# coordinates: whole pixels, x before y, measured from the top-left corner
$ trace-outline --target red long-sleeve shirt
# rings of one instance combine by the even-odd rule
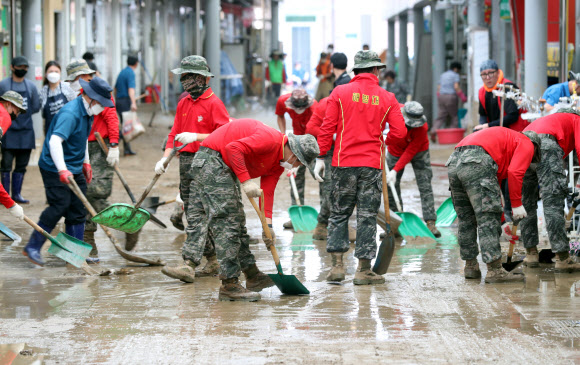
[[[223,103],[213,92],[210,87],[207,91],[195,100],[189,95],[181,100],[177,107],[174,123],[168,137],[166,148],[173,148],[175,136],[180,133],[187,132],[209,134],[229,122],[229,115]],[[199,150],[200,142],[196,141],[183,148],[180,152],[190,152],[194,153]],[[176,147],[182,144],[176,141]]]
[[[285,113],[288,113],[292,121],[293,133],[296,135],[302,135],[306,134],[306,126],[311,117],[316,109],[318,103],[314,101],[313,105],[308,108],[301,114],[296,113],[295,111],[286,107],[285,103],[291,96],[291,94],[286,94],[279,97],[276,106],[275,114],[279,116],[283,117]]]
[[[307,123],[305,133],[312,135],[317,138],[320,132],[320,128],[323,122],[327,107],[328,103],[328,97],[321,99],[318,103],[316,110],[312,114],[312,115]]]
[[[108,138],[110,143],[119,143],[119,121],[116,109],[115,107],[109,107],[104,109],[101,113],[95,116],[94,117],[92,128],[89,135],[88,141],[96,141],[95,132],[99,132],[103,139]],[[113,97],[110,99],[114,102]]]
[[[0,127],[4,135],[12,123],[11,117],[5,108],[1,103],[0,106]],[[11,198],[2,185],[0,183],[0,203],[7,208],[11,208],[15,203]]]
[[[498,167],[497,178],[499,183],[507,177],[508,181],[510,199],[513,208],[522,206],[522,197],[521,199],[523,177],[531,162],[534,152],[534,145],[526,136],[521,133],[505,127],[495,127],[482,130],[465,137],[456,147],[472,145],[482,147],[492,158],[496,163]]]
[[[272,218],[274,191],[280,176],[284,170],[280,165],[280,160],[284,159],[284,147],[287,142],[287,138],[284,134],[254,119],[240,119],[218,129],[203,141],[200,145],[220,152],[224,161],[233,171],[241,183],[253,178],[261,178],[260,184],[265,196],[265,209],[266,217]]]
[[[564,152],[564,157],[567,157],[570,152],[575,149],[578,156],[580,159],[580,116],[570,113],[556,113],[538,119],[530,124],[524,131],[534,131],[539,134],[548,134],[553,135]]]
[[[405,137],[407,132],[402,114],[399,105],[394,95],[380,87],[376,75],[365,73],[356,76],[347,84],[336,87],[329,97],[325,115],[318,139],[321,156],[325,155],[332,146],[333,136],[336,132],[336,138],[332,166],[339,167],[368,167],[382,169],[384,159],[382,153],[383,149],[382,134],[387,122],[390,128],[388,138],[401,139]]]
[[[425,151],[429,149],[428,131],[429,127],[426,122],[423,126],[409,129],[405,138],[401,139],[387,139],[388,152],[392,155],[400,158],[392,169],[398,172],[402,170],[413,158],[417,153]]]

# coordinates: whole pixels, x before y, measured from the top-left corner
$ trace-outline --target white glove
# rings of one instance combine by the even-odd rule
[[[163,166],[164,163],[167,159],[167,157],[162,157],[157,163],[155,167],[155,173],[158,175],[164,174],[166,170],[165,169]]]
[[[10,209],[9,207],[9,211],[12,216],[20,220],[23,220],[24,218],[24,213],[23,208],[19,205],[15,203]]]
[[[507,241],[512,240],[512,228],[510,224],[506,222],[501,227],[502,235]]]
[[[291,169],[288,172],[288,176],[292,176],[296,177],[297,176],[297,172],[299,167],[295,167]]]
[[[251,181],[252,180],[248,180],[243,183],[242,184],[242,188],[246,194],[249,198],[257,198],[261,197],[261,190],[258,185]]]
[[[525,209],[522,204],[522,206],[516,207],[512,209],[512,216],[513,220],[520,220],[526,217],[527,215],[527,213]]]
[[[182,205],[184,204],[182,199],[181,198],[180,193],[178,193],[176,197],[176,201],[178,204]]]
[[[394,170],[390,170],[387,174],[386,178],[388,183],[393,182],[393,183],[396,182],[397,173],[398,172]]]
[[[109,165],[110,166],[114,166],[119,163],[119,148],[117,147],[110,147],[108,153],[106,160]]]
[[[183,144],[188,144],[197,141],[197,133],[184,132],[177,135],[176,134],[175,140],[182,143]]]
[[[324,175],[325,168],[325,164],[324,159],[318,159],[317,157],[314,169],[314,174],[315,178],[319,183],[324,182],[324,179],[320,176],[323,175]]]

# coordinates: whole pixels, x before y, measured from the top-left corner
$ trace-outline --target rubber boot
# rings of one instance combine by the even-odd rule
[[[477,259],[472,259],[470,260],[466,260],[464,270],[464,277],[467,279],[480,279],[481,277],[481,273]]]
[[[42,258],[41,251],[43,245],[46,239],[40,232],[34,231],[31,236],[27,244],[23,250],[23,255],[28,257],[29,260],[33,263],[40,266],[44,266],[44,262]],[[39,221],[38,224],[45,231],[50,233],[54,227],[49,227],[45,225]]]
[[[21,195],[21,191],[23,183],[24,173],[20,173],[14,172],[12,174],[12,198],[16,203],[23,204],[29,204],[29,200],[24,199]]]
[[[11,176],[10,172],[2,172],[1,175],[1,183],[5,190],[9,195],[10,192],[10,180],[11,182],[10,176]]]
[[[259,292],[264,289],[270,287],[274,286],[275,284],[271,278],[266,274],[262,272],[257,268],[256,264],[252,264],[247,269],[243,271],[245,275],[246,279],[246,288],[254,292]]]
[[[356,229],[353,228],[349,226],[348,229],[348,237],[350,242],[355,242],[356,240]]]
[[[200,270],[196,271],[196,277],[198,277],[217,276],[219,271],[219,264],[217,260],[217,255],[212,255],[214,256],[206,257],[207,261],[204,267]]]
[[[84,234],[83,241],[91,245],[92,249],[86,261],[89,264],[98,264],[100,261],[98,254],[98,248],[97,248],[94,236],[95,232],[93,231],[87,231],[85,230]]]
[[[580,271],[580,264],[574,262],[567,251],[563,252],[556,253],[555,262],[555,272],[569,272]]]
[[[222,284],[219,290],[219,297],[218,297],[220,301],[251,301],[249,302],[259,301],[261,298],[260,294],[249,290],[245,288],[239,284],[238,278],[232,278],[230,279],[222,280]]]
[[[488,270],[485,279],[485,283],[492,283],[515,282],[520,282],[525,280],[525,276],[522,274],[518,274],[511,272],[506,271],[502,266],[501,258],[487,264]]]
[[[523,264],[531,268],[535,268],[539,267],[539,254],[536,246],[530,248],[526,248],[526,255],[523,261]]]
[[[135,247],[138,242],[139,238],[139,235],[140,231],[137,232],[132,234],[126,233],[125,250],[128,251],[132,251]]]
[[[434,220],[430,220],[426,221],[427,226],[431,233],[437,238],[441,237],[441,233],[440,232],[437,228]]]
[[[183,208],[181,204],[176,204],[176,206],[170,218],[170,220],[175,228],[179,230],[184,231],[185,229],[183,222],[183,218],[184,212]]]
[[[326,278],[327,281],[338,282],[345,280],[345,270],[343,264],[343,253],[336,253],[331,253],[332,263],[332,267]]]
[[[314,230],[312,238],[315,240],[326,240],[328,235],[327,225],[319,223],[317,223],[317,225]]]
[[[164,266],[161,271],[163,274],[172,278],[180,280],[186,283],[193,283],[195,279],[195,270],[197,266],[196,264],[189,260],[185,260],[183,264],[178,266]]]
[[[293,225],[291,220],[288,221],[283,224],[283,228],[286,229],[293,229]]]
[[[127,141],[123,138],[124,152],[124,156],[129,156],[136,155],[136,152],[132,151],[131,147],[129,142],[125,142]]]
[[[385,283],[385,278],[382,276],[375,273],[371,270],[371,260],[367,259],[359,259],[359,263],[353,282],[354,285],[364,285],[381,284]]]

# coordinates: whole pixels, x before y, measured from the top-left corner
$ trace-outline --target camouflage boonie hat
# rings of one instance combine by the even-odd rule
[[[84,59],[72,59],[70,63],[66,67],[67,76],[65,81],[72,82],[76,79],[79,75],[92,74],[96,73],[96,71],[92,70]]]
[[[23,112],[21,113],[25,113],[28,109],[23,106],[24,101],[23,97],[18,93],[14,91],[6,91],[1,97],[0,95],[0,99],[10,102],[17,107]]]
[[[288,109],[292,109],[299,114],[303,113],[306,109],[313,105],[314,99],[303,89],[296,89],[291,92],[291,97],[286,100],[285,105]]]
[[[190,73],[199,74],[208,77],[215,77],[210,71],[206,60],[203,56],[192,55],[186,57],[181,60],[180,64],[180,68],[173,69],[171,72],[180,75],[186,73]]]
[[[404,119],[406,126],[410,128],[417,128],[423,126],[427,121],[427,120],[424,114],[424,109],[421,104],[415,101],[407,101],[401,109]]]
[[[354,65],[351,70],[374,67],[382,68],[386,68],[386,64],[382,63],[381,60],[376,52],[368,50],[361,50],[356,53],[354,60]]]
[[[540,162],[541,160],[541,140],[537,133],[534,131],[526,131],[522,133],[531,140],[530,141],[535,145],[533,160],[532,158],[532,162]]]
[[[313,136],[308,134],[304,135],[294,135],[292,132],[287,135],[288,139],[289,147],[296,156],[301,163],[309,169],[310,173],[314,176],[314,163],[316,158],[320,153],[318,144],[316,138]]]
[[[580,111],[577,110],[572,108],[560,108],[553,114],[558,113],[570,113],[575,114],[580,116]]]

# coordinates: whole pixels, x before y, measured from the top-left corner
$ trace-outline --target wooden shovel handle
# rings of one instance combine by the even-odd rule
[[[265,234],[268,239],[272,239],[271,235],[270,230],[266,221],[265,214],[260,209],[254,199],[248,196],[248,198],[255,210],[259,217]],[[274,244],[270,248],[271,253],[278,270],[280,271],[280,259]],[[261,190],[261,205],[264,210],[264,194]]]
[[[97,213],[87,199],[75,181],[73,176],[69,176],[68,179],[70,183],[68,185],[75,194],[87,209],[91,215],[93,217],[97,215]]]
[[[508,261],[511,261],[511,259],[513,255],[515,245],[515,241],[510,240],[510,244],[508,254]],[[515,236],[517,232],[517,225],[513,225],[512,228],[512,236]]]
[[[39,226],[36,223],[26,216],[23,217],[24,221],[34,228],[37,232],[41,233],[44,237],[50,240],[51,239],[53,239],[53,237],[47,232]]]
[[[386,148],[384,144],[383,146],[383,152],[382,161],[384,165],[383,164],[382,175],[382,180],[383,196],[385,212],[385,219],[386,223],[390,228],[390,212],[388,192],[387,182],[386,175]]]
[[[566,217],[566,221],[567,219],[568,221],[572,219],[574,213],[577,207],[573,205],[569,210],[569,211]]]
[[[119,164],[116,164],[113,166],[116,173],[125,189],[129,196],[133,204],[135,204],[136,200],[127,182],[122,174],[118,165]],[[104,153],[108,155],[108,148],[104,140],[98,131],[94,133],[96,139]]]

